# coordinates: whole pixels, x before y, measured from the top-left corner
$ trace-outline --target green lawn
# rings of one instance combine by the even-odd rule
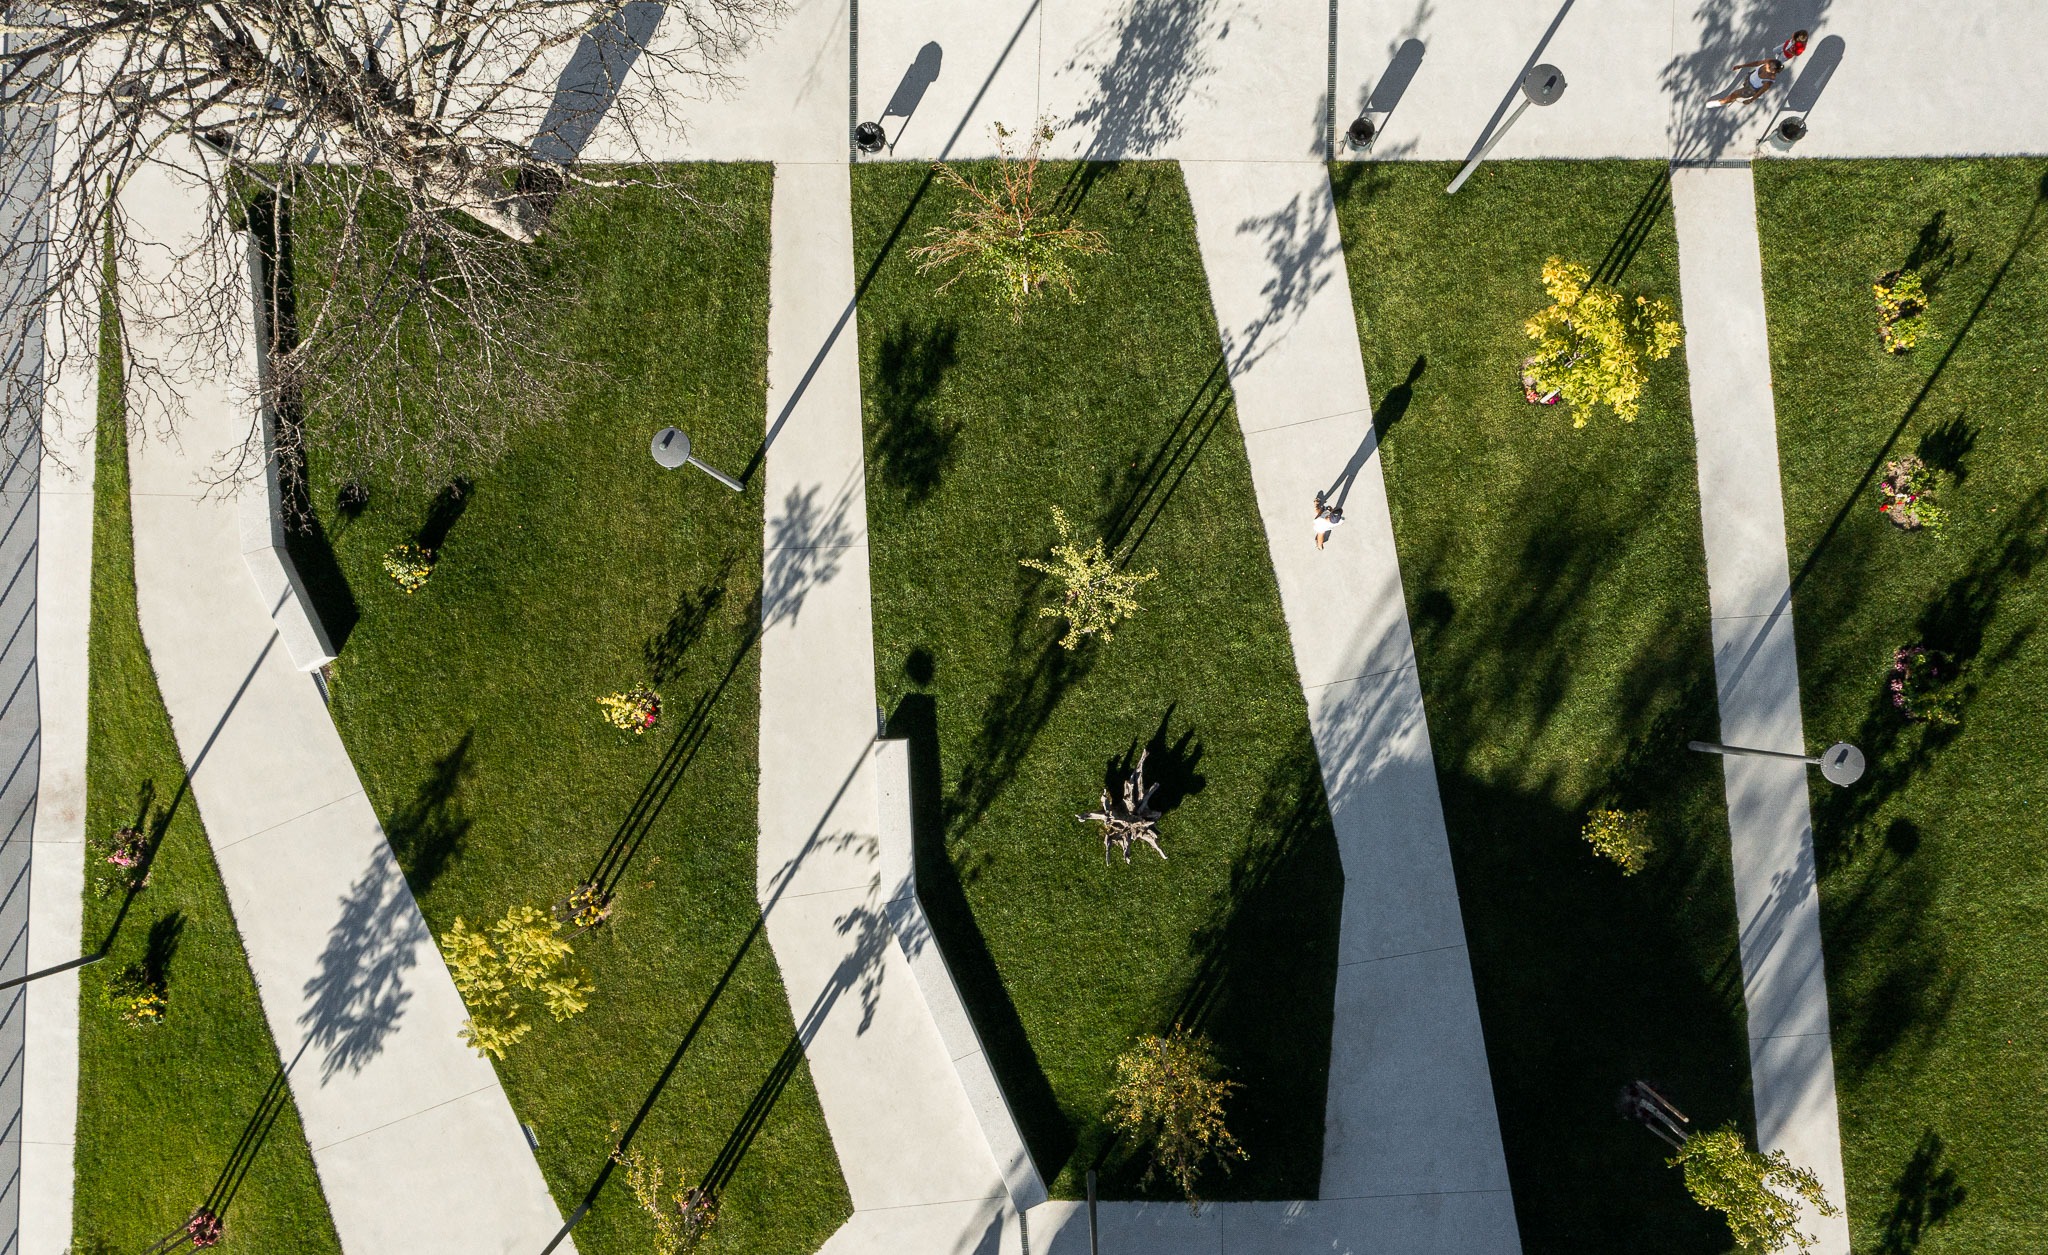
[[[90,650],[86,833],[100,840],[131,824],[154,842],[147,887],[129,900],[101,852],[88,852],[83,936],[90,949],[113,937],[108,957],[80,972],[79,1119],[73,1228],[78,1255],[142,1250],[175,1231],[205,1202],[224,1218],[226,1237],[218,1250],[256,1255],[315,1255],[340,1249],[212,855],[156,683],[136,612],[125,415],[118,389],[118,357],[105,357],[96,465]],[[159,970],[168,994],[165,1019],[155,1026],[129,1025],[105,1001],[107,980],[133,964]]]
[[[1717,1252],[1727,1247],[1725,1228],[1690,1202],[1661,1142],[1614,1113],[1624,1083],[1649,1078],[1700,1124],[1751,1120],[1725,809],[1718,766],[1683,743],[1716,732],[1708,606],[1683,351],[1653,368],[1640,419],[1628,425],[1601,413],[1575,431],[1570,413],[1526,403],[1516,375],[1528,350],[1521,323],[1545,304],[1538,271],[1551,254],[1582,262],[1627,290],[1679,300],[1676,248],[1662,164],[1513,162],[1485,166],[1455,198],[1443,194],[1455,165],[1339,165],[1332,170],[1429,720],[1523,1243],[1537,1252]],[[1587,810],[1606,803],[1652,811],[1660,848],[1643,874],[1626,880],[1578,837]]]
[[[1202,1183],[1211,1198],[1313,1198],[1318,1187],[1341,875],[1287,636],[1226,379],[1185,189],[1174,164],[1047,165],[1040,174],[1115,251],[1081,265],[1082,306],[1051,297],[1016,323],[965,282],[941,295],[905,254],[956,202],[917,165],[856,167],[854,201],[879,696],[896,732],[913,735],[922,753],[921,890],[1041,1168],[1056,1193],[1072,1197],[1098,1162],[1109,1197],[1137,1194],[1143,1149],[1115,1142],[1103,1120],[1114,1058],[1140,1035],[1182,1022],[1211,1034],[1241,1090],[1227,1115],[1250,1160]],[[1054,544],[1053,505],[1156,579],[1139,592],[1144,609],[1107,644],[1065,652],[1056,620],[1038,617],[1047,582],[1018,564]],[[1141,847],[1130,865],[1104,866],[1099,839],[1073,816],[1095,808],[1109,762],[1152,742],[1151,777],[1166,783],[1165,863]]]
[[[707,460],[739,470],[763,439],[770,171],[766,166],[709,166],[685,173],[697,194],[725,213],[684,215],[653,193],[624,189],[564,216],[547,264],[580,280],[582,295],[560,322],[561,347],[602,372],[578,386],[563,424],[518,434],[500,462],[475,471],[461,493],[369,481],[366,508],[343,507],[338,474],[316,456],[324,416],[310,415],[312,500],[325,537],[300,544],[332,622],[355,620],[338,663],[332,711],[432,928],[496,918],[515,903],[549,904],[593,876],[617,887],[614,921],[576,943],[598,991],[586,1013],[562,1025],[544,1019],[498,1068],[518,1114],[537,1130],[540,1163],[564,1213],[581,1201],[607,1159],[612,1131],[647,1111],[633,1145],[723,1195],[722,1219],[707,1250],[813,1252],[850,1210],[772,955],[755,928],[757,673],[755,641],[762,535],[759,489],[737,497],[695,471],[663,472],[647,454],[651,433],[672,421],[686,428]],[[588,1255],[644,1251],[653,1233],[615,1176],[575,1237]],[[661,726],[638,738],[602,723],[597,698],[651,678],[665,697]],[[406,597],[379,568],[392,544],[419,536],[440,554],[425,591]],[[300,213],[298,284],[320,283],[317,214]]]
[[[2048,858],[2041,817],[2048,808],[2048,641],[2039,633],[2048,599],[2035,568],[2048,548],[2048,168],[2041,161],[1773,162],[1757,167],[1758,200],[1806,725],[1813,743],[1850,738],[1871,756],[1870,774],[1852,790],[1815,792],[1816,840],[1852,1229],[1858,1251],[2019,1255],[2048,1245],[2048,1134],[2031,1116],[2047,1090]],[[1957,728],[1906,725],[1889,706],[1884,685],[1893,649],[1923,642],[1967,661],[1970,697]],[[1880,515],[1874,481],[1886,459],[1909,454],[1954,470],[1947,535],[1901,534]],[[1917,265],[1932,290],[1930,334],[1914,352],[1892,358],[1879,349],[1871,284],[1902,265]]]

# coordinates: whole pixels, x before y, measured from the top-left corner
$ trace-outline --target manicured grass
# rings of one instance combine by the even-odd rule
[[[694,1184],[709,1179],[724,1200],[709,1251],[813,1252],[850,1208],[770,949],[756,932],[757,624],[762,525],[759,490],[735,496],[695,471],[664,472],[647,455],[651,433],[672,422],[686,428],[705,459],[740,471],[763,437],[770,170],[735,165],[690,171],[696,192],[725,215],[683,214],[654,194],[626,189],[564,216],[548,264],[581,278],[583,296],[558,328],[564,347],[603,372],[578,386],[563,424],[522,434],[459,495],[370,482],[368,504],[356,517],[337,503],[338,476],[314,457],[312,499],[332,551],[324,593],[336,618],[359,614],[340,656],[332,711],[432,928],[496,918],[518,903],[550,904],[593,876],[617,887],[614,920],[575,942],[598,991],[586,1013],[561,1025],[544,1018],[499,1067],[519,1116],[537,1130],[541,1166],[565,1214],[585,1197],[621,1127],[652,1102],[633,1144]],[[590,1255],[644,1251],[653,1233],[616,1175],[575,1236]],[[659,728],[638,738],[602,723],[597,698],[651,678],[665,698]],[[422,533],[440,560],[426,589],[408,598],[380,570],[384,551]],[[317,213],[300,212],[298,283],[319,283]],[[677,1060],[686,1032],[709,1001],[709,1015]],[[322,545],[302,545],[316,567]]]
[[[1318,1188],[1341,876],[1284,622],[1226,379],[1185,191],[1175,165],[1047,166],[1040,175],[1115,252],[1081,265],[1082,306],[1053,297],[1015,321],[964,282],[942,295],[905,254],[955,203],[915,165],[855,169],[856,268],[869,458],[869,518],[879,695],[897,733],[916,738],[922,753],[920,887],[1041,1168],[1056,1193],[1073,1196],[1098,1161],[1109,1196],[1138,1194],[1144,1148],[1116,1142],[1103,1121],[1114,1058],[1139,1036],[1181,1022],[1211,1034],[1241,1090],[1227,1112],[1250,1160],[1202,1182],[1207,1197],[1313,1198]],[[1037,613],[1055,593],[1018,559],[1048,553],[1058,504],[1089,538],[1103,534],[1134,570],[1160,571],[1112,642],[1069,653],[1056,644],[1064,626]],[[1151,742],[1150,778],[1166,782],[1165,863],[1141,848],[1130,866],[1104,866],[1098,838],[1074,816],[1096,807],[1108,763]]]
[[[1852,1228],[1858,1251],[2020,1253],[2048,1244],[2048,1133],[2031,1117],[2048,1082],[2048,988],[2048,861],[2041,818],[2048,806],[2048,640],[2040,632],[2048,597],[2036,568],[2048,548],[2048,170],[2040,161],[1777,162],[1758,166],[1757,187],[1805,718],[1812,744],[1849,738],[1870,755],[1870,773],[1854,789],[1814,793],[1824,932]],[[1967,662],[1970,696],[1957,728],[1905,724],[1889,705],[1885,684],[1893,649],[1923,642]],[[1912,453],[1953,469],[1956,484],[1941,497],[1955,518],[1945,537],[1900,533],[1879,514],[1875,481],[1885,460]],[[1929,336],[1902,357],[1880,351],[1871,285],[1888,271],[1915,263],[1932,288]]]
[[[1628,425],[1601,413],[1575,431],[1569,412],[1526,403],[1516,376],[1529,347],[1521,323],[1546,303],[1538,271],[1551,254],[1582,262],[1631,291],[1679,300],[1676,248],[1662,166],[1652,163],[1512,163],[1489,164],[1454,198],[1443,194],[1454,165],[1338,165],[1333,172],[1425,697],[1524,1249],[1539,1252],[1726,1250],[1726,1229],[1690,1202],[1661,1142],[1615,1114],[1615,1096],[1629,1080],[1651,1079],[1699,1124],[1751,1123],[1726,819],[1718,764],[1683,745],[1716,732],[1707,596],[1683,351],[1653,368],[1640,419]],[[1588,810],[1603,803],[1652,812],[1660,849],[1633,879],[1597,859],[1578,835]]]
[[[80,972],[79,1104],[73,1229],[78,1253],[141,1250],[183,1227],[196,1208],[210,1201],[226,1226],[220,1251],[309,1255],[340,1250],[293,1101],[282,1085],[280,1063],[156,683],[137,617],[125,419],[118,388],[118,358],[105,356],[96,464],[90,649],[87,836],[101,838],[132,824],[151,839],[147,886],[129,901],[100,853],[89,850],[82,936],[89,950],[114,936],[108,957]],[[156,1026],[129,1025],[105,1000],[107,981],[133,964],[159,970],[168,992],[166,1017]],[[239,1165],[247,1167],[238,1187],[231,1183]]]

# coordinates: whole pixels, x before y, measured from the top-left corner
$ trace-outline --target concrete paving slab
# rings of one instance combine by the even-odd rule
[[[74,360],[71,368],[55,371],[44,394],[36,497],[33,648],[35,660],[39,755],[29,872],[26,971],[41,971],[82,955],[88,678],[97,379],[88,362]],[[41,978],[25,988],[18,1250],[25,1255],[59,1255],[70,1248],[78,1093],[78,1016],[80,977],[76,970]],[[97,336],[97,316],[62,318],[46,312],[43,328],[53,341],[47,362],[72,357],[66,337]]]
[[[661,58],[682,56],[690,38],[686,26],[651,3],[629,7],[636,31],[648,23],[647,54],[631,56],[588,39],[547,68],[556,77],[552,113],[538,124],[541,151],[552,151],[550,143],[572,149],[590,161],[823,161],[844,160],[850,144],[849,97],[851,0],[790,0],[784,16],[729,64],[717,80],[675,72]],[[608,73],[661,74],[672,97],[668,110],[635,118],[601,105]]]
[[[991,124],[999,122],[1018,132],[1026,132],[1041,112],[1041,54],[1045,0],[986,0],[969,6],[941,0],[901,0],[885,5],[868,4],[861,12],[858,36],[858,119],[881,122],[893,145],[886,158],[924,160],[992,155],[997,150]]]
[[[765,484],[767,507],[762,639],[759,888],[769,935],[856,1212],[855,1230],[828,1249],[879,1249],[860,1236],[889,1228],[861,1215],[918,1216],[933,1203],[993,1208],[1008,1194],[967,1094],[891,928],[886,906],[905,890],[883,880],[873,754],[877,733],[859,377],[854,321],[850,177],[846,164],[778,164],[773,207]],[[905,1221],[920,1243],[890,1249],[931,1249],[931,1228],[974,1223],[973,1214]]]
[[[1369,154],[1376,159],[1466,160],[1521,102],[1515,88],[1526,69],[1539,61],[1559,67],[1569,86],[1556,104],[1528,110],[1493,150],[1498,159],[1627,157],[1702,160],[1752,157],[1776,122],[1794,112],[1807,120],[1811,131],[1787,151],[1806,158],[2042,152],[2048,148],[2048,118],[2033,86],[2039,49],[2048,45],[2048,11],[2036,6],[1967,10],[1925,0],[1879,6],[1759,0],[1704,4],[1689,0],[1648,8],[1636,0],[1570,0],[1532,5],[1466,0],[1394,6],[1339,0],[1337,42],[1337,96],[1342,112],[1355,117],[1393,67],[1399,48],[1411,38],[1425,45],[1422,60],[1390,111],[1377,114],[1385,128]],[[1762,58],[1801,26],[1811,31],[1808,50],[1769,94],[1752,104],[1709,111],[1705,102],[1737,86],[1733,64]]]
[[[1247,0],[1131,0],[1114,6],[1075,0],[1048,0],[1044,10],[1038,110],[1062,126],[1053,153],[1094,158],[1265,159],[1321,160],[1325,154],[1329,5],[1308,0],[1276,3]]]
[[[1779,466],[1751,173],[1746,166],[1675,169],[1672,186],[1681,274],[1723,743],[1791,752],[1805,750],[1782,519]],[[1846,1208],[1806,767],[1788,760],[1728,756],[1723,762],[1759,1144],[1813,1170],[1831,1200]],[[1845,1255],[1850,1250],[1847,1217],[1822,1218],[1805,1208],[1805,1226],[1825,1255]]]
[[[1183,166],[1252,472],[1332,810],[1347,884],[1340,953],[1374,954],[1419,940],[1434,944],[1416,954],[1339,968],[1322,1189],[1324,1198],[1502,1189],[1507,1176],[1420,696],[1359,344],[1328,178],[1321,165],[1202,162]],[[1347,518],[1323,551],[1313,548],[1308,525],[1317,488],[1343,499]],[[1513,1216],[1467,1251],[1520,1251]]]
[[[1508,1175],[1498,1145],[1497,1119],[1466,947],[1462,945],[1339,966],[1335,1002],[1340,1031],[1333,1034],[1326,1116],[1326,1147],[1343,1152],[1326,1160],[1319,1197],[1325,1201],[1361,1197],[1509,1191]],[[1485,1249],[1513,1249],[1515,1232],[1511,1225],[1501,1236],[1510,1246]]]
[[[295,669],[242,561],[235,492],[199,496],[205,478],[248,433],[255,346],[245,341],[225,360],[194,360],[180,290],[164,284],[174,258],[192,257],[224,276],[246,261],[199,244],[205,197],[199,177],[158,164],[145,168],[123,191],[131,228],[146,241],[122,287],[142,353],[166,366],[161,388],[136,390],[129,400],[142,432],[176,431],[175,441],[138,436],[131,447],[138,607],[143,631],[251,967],[345,1251],[496,1254],[539,1250],[562,1222],[492,1067],[455,1038],[465,1012],[311,679]]]

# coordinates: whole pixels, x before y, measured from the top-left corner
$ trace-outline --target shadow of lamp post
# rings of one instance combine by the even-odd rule
[[[1545,63],[1534,66],[1524,76],[1520,84],[1523,101],[1507,119],[1487,140],[1485,144],[1465,165],[1446,189],[1446,195],[1456,193],[1479,165],[1531,105],[1546,106],[1554,103],[1563,93],[1566,83],[1560,70],[1553,65]]]
[[[667,469],[675,469],[687,464],[705,472],[735,492],[744,492],[744,486],[741,482],[692,456],[690,438],[678,428],[668,427],[656,433],[651,443],[651,453],[658,464]]]
[[[1845,742],[1835,743],[1820,755],[1807,755],[1693,740],[1687,743],[1690,750],[1725,755],[1759,756],[1794,759],[1810,765],[1819,764],[1824,778],[1835,785],[1846,787],[1861,778],[1866,768],[1865,756],[1858,748]]]

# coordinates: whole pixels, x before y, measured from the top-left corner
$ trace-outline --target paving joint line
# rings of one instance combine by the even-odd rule
[[[350,792],[310,808],[302,812],[223,844],[217,844],[213,847],[216,854],[269,833],[355,797],[366,796],[365,790],[359,787]]]
[[[1404,958],[1455,950],[1463,950],[1468,948],[1468,944],[1463,942],[1399,953],[1340,962],[1338,966],[1340,970],[1349,967],[1389,961]]]
[[[404,1116],[356,1133],[311,1147],[315,1151],[323,1151],[410,1121],[428,1113],[500,1087],[494,1079],[493,1083],[444,1100]]]
[[[1328,688],[1343,684],[1353,683],[1416,668],[1417,664],[1412,657],[1409,661],[1395,666],[1350,677],[1312,684],[1303,684],[1304,690]]]

